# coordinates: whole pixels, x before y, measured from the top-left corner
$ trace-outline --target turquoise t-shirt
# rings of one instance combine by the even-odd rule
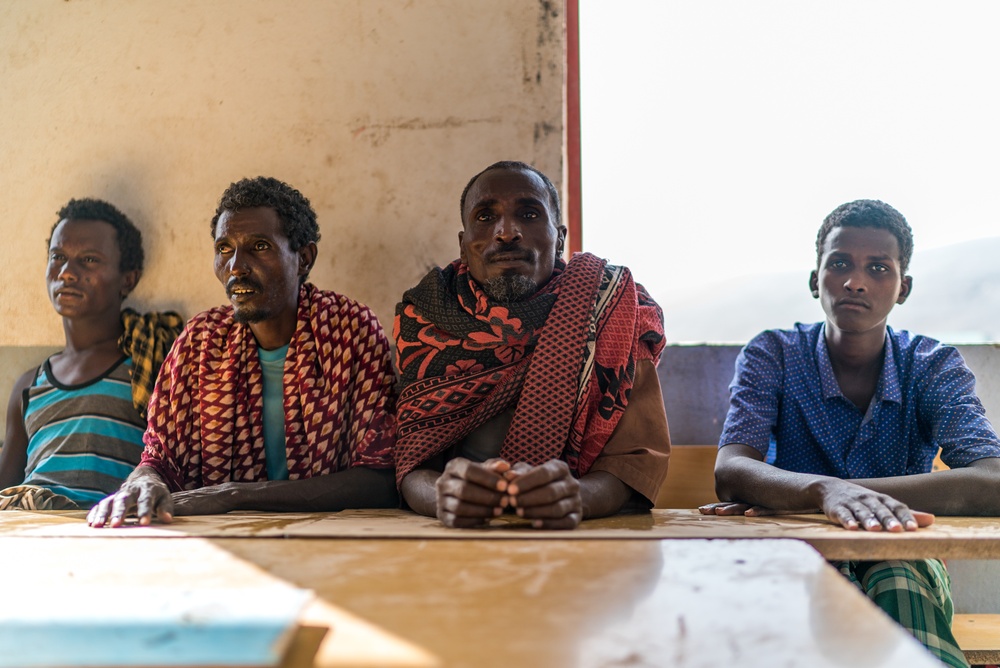
[[[283,400],[283,373],[288,345],[271,351],[258,348],[258,355],[262,369],[263,383],[263,429],[267,474],[268,480],[288,480]]]

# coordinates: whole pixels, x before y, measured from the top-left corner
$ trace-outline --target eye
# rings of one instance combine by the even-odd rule
[[[522,212],[522,218],[529,220],[534,220],[540,217],[537,211],[533,210],[529,210]]]
[[[228,244],[224,243],[218,243],[215,247],[216,254],[223,255],[227,254],[231,252],[231,248]]]
[[[262,251],[267,250],[272,246],[267,242],[262,240],[258,240],[254,245],[254,250],[258,251]]]
[[[888,266],[881,264],[875,264],[870,267],[873,272],[880,273],[888,272],[889,270]]]
[[[90,264],[95,264],[100,262],[99,258],[95,256],[86,256],[81,260],[85,263]]]
[[[478,222],[489,222],[494,219],[494,215],[492,211],[488,210],[484,210],[479,212],[475,214],[474,219]]]
[[[59,252],[51,252],[49,255],[49,262],[61,262],[65,260],[65,255]]]
[[[832,269],[842,269],[847,268],[848,264],[845,260],[841,259],[834,259],[828,262],[828,267]]]

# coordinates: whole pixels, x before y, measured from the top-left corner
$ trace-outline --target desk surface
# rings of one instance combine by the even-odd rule
[[[907,558],[977,559],[1000,558],[1000,518],[939,517],[932,527],[904,533],[846,531],[819,515],[790,515],[760,518],[704,516],[693,510],[656,510],[646,514],[622,515],[584,522],[576,531],[534,531],[511,516],[495,521],[493,527],[485,530],[449,530],[435,520],[399,510],[359,510],[339,513],[293,514],[232,513],[228,515],[177,518],[174,524],[148,527],[130,526],[118,529],[93,529],[85,525],[82,512],[56,513],[0,512],[0,536],[67,537],[122,536],[141,537],[286,538],[313,538],[522,539],[568,540],[705,539],[796,539],[808,543],[828,559],[884,559]]]
[[[314,591],[318,599],[302,617],[303,626],[284,667],[373,665],[396,666],[680,666],[903,666],[919,668],[938,665],[911,637],[893,624],[806,544],[787,540],[628,540],[367,539],[189,538],[171,541],[135,535],[132,539],[1,536],[0,551],[7,564],[17,564],[18,578],[59,584],[63,588],[99,586],[104,583],[133,587],[138,601],[147,587],[265,587],[277,580]]]

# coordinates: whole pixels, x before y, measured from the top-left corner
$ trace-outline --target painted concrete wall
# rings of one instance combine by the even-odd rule
[[[0,268],[0,345],[58,345],[64,337],[44,290],[45,242],[58,210],[70,197],[93,196],[110,199],[143,229],[148,257],[145,275],[130,303],[140,309],[178,308],[186,317],[225,300],[213,275],[209,222],[223,189],[242,176],[270,175],[287,181],[311,199],[323,232],[313,282],[368,303],[389,329],[395,301],[430,268],[457,258],[458,198],[469,176],[497,159],[521,159],[535,164],[559,183],[562,170],[563,4],[544,0],[210,0],[5,0],[0,6],[0,226],[5,243]]]

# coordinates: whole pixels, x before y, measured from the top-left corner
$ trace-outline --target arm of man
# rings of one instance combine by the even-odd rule
[[[496,458],[480,464],[461,457],[450,459],[442,472],[429,468],[419,468],[406,475],[401,484],[401,491],[405,502],[413,511],[426,516],[437,517],[445,526],[453,528],[472,528],[485,526],[494,517],[500,515],[508,504],[508,482],[504,474],[511,470],[509,464]]]
[[[515,465],[514,473],[518,476],[509,491],[519,516],[532,520],[532,527],[543,529],[573,529],[581,520],[607,516],[620,512],[631,503],[647,509],[652,506],[660,486],[666,477],[670,446],[666,414],[655,366],[651,360],[641,360],[637,365],[635,378],[627,406],[609,440],[589,471],[578,480],[573,478],[567,465],[559,460],[553,460],[533,469],[524,464]]]
[[[165,481],[152,467],[139,465],[128,477],[116,493],[105,498],[92,508],[88,514],[87,521],[90,526],[99,528],[105,526],[118,527],[123,525],[127,516],[134,512],[138,518],[140,525],[148,525],[155,519],[161,522],[168,523],[172,521],[174,508],[169,489]]]
[[[352,508],[389,508],[397,506],[398,500],[393,469],[379,469],[357,466],[338,472],[297,480],[282,480],[255,482],[230,482],[198,489],[175,492],[172,496],[175,515],[192,515],[221,514],[236,510],[246,510],[268,512],[332,512]]]
[[[885,478],[853,480],[856,484],[877,492],[891,496],[910,506],[918,507],[927,512],[948,516],[1000,516],[1000,458],[990,457],[973,461],[966,467],[921,474]]]
[[[723,446],[718,453],[715,470],[717,496],[723,503],[703,506],[700,511],[705,514],[733,515],[745,513],[750,516],[769,514],[773,511],[789,511],[808,512],[818,508],[831,519],[847,529],[885,530],[892,531],[912,530],[932,523],[933,517],[925,512],[912,511],[907,505],[887,493],[866,487],[858,481],[848,481],[832,477],[786,471],[765,463],[760,452],[749,446],[735,443]]]
[[[31,369],[23,374],[15,383],[9,399],[6,416],[6,431],[2,449],[0,449],[0,490],[23,482],[27,463],[27,447],[28,439],[24,422],[22,398],[23,392],[31,385],[36,369]]]

